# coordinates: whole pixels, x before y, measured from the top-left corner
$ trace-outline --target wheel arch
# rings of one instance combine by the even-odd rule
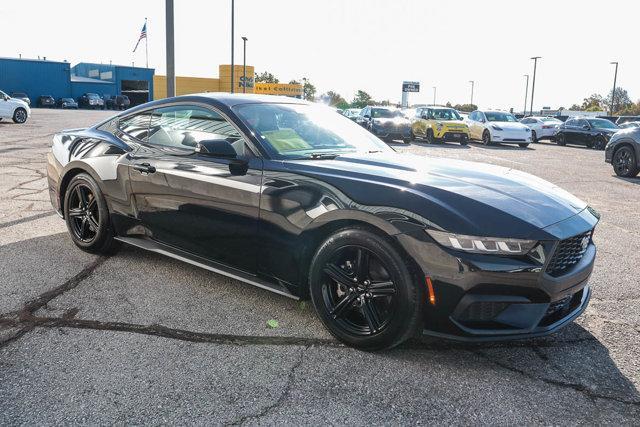
[[[635,143],[631,140],[625,139],[617,143],[613,149],[611,156],[612,161],[616,153],[623,147],[627,147],[631,148],[634,153],[635,153],[637,166],[640,166],[640,144]]]
[[[86,173],[92,177],[97,182],[99,187],[101,187],[100,180],[97,173],[88,165],[79,161],[69,162],[61,176],[58,194],[59,200],[60,212],[64,218],[64,202],[67,188],[71,180],[76,176],[82,173]]]

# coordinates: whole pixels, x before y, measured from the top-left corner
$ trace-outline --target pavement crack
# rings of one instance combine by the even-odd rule
[[[615,402],[627,405],[631,405],[636,407],[640,407],[640,401],[636,400],[628,400],[599,393],[588,387],[582,384],[554,379],[535,375],[531,373],[495,359],[483,351],[478,351],[473,352],[487,361],[503,369],[516,373],[529,379],[542,382],[546,384],[566,389],[570,389],[582,394],[593,402],[599,399]]]
[[[273,403],[262,408],[259,413],[252,415],[244,415],[237,420],[225,425],[239,426],[251,420],[255,421],[266,416],[283,405],[288,397],[295,382],[295,375],[297,370],[303,363],[305,353],[308,348],[307,346],[300,351],[298,359],[289,370],[285,384],[279,396]]]
[[[39,219],[50,216],[54,215],[57,213],[51,211],[47,211],[42,213],[10,221],[4,223],[0,223],[0,229],[27,222]]]

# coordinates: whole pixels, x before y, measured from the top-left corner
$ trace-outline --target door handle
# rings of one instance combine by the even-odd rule
[[[140,164],[135,164],[131,167],[136,170],[142,173],[154,173],[156,172],[156,168],[148,163],[142,163]]]

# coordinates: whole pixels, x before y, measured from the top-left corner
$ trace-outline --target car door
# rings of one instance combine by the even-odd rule
[[[4,92],[0,91],[0,117],[6,118],[11,117],[13,108],[12,107],[10,99]]]
[[[575,119],[569,119],[564,123],[562,132],[564,136],[565,142],[566,143],[575,143],[576,139],[576,134],[575,136],[577,120]]]
[[[581,119],[577,121],[576,126],[574,132],[574,143],[586,145],[591,142],[591,127],[587,121],[588,120]]]
[[[482,137],[482,130],[483,130],[481,121],[481,114],[478,110],[469,116],[470,124],[469,128],[470,132],[470,138],[476,140],[480,140]]]
[[[210,260],[254,274],[257,267],[257,234],[260,192],[262,176],[262,161],[241,133],[221,112],[207,106],[182,104],[155,109],[150,120],[148,139],[132,155],[132,168],[130,174],[131,190],[135,200],[137,216],[149,237],[157,241]],[[213,157],[195,151],[196,144],[205,141],[222,139],[231,143],[237,154],[237,158]]]

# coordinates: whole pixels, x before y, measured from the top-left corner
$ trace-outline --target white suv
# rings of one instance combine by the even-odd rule
[[[494,143],[517,144],[522,148],[526,147],[532,142],[531,129],[524,125],[518,122],[515,116],[507,112],[499,111],[474,111],[469,116],[466,121],[469,128],[470,139],[480,140],[486,145],[491,145]]]
[[[19,99],[9,97],[6,93],[0,91],[0,120],[4,118],[11,119],[16,123],[24,123],[30,115],[30,108],[27,103]]]

